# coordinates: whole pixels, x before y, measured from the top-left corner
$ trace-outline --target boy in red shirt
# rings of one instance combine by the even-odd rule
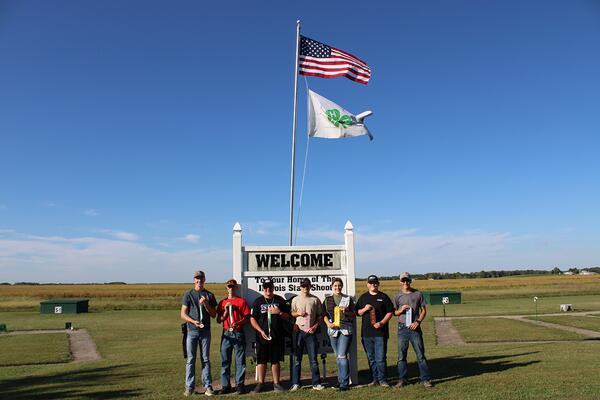
[[[237,287],[237,280],[231,279],[226,282],[228,296],[224,299],[220,301],[217,307],[217,322],[223,323],[223,329],[221,345],[221,357],[222,361],[221,374],[222,389],[220,393],[224,394],[232,392],[230,381],[230,377],[232,356],[232,351],[235,351],[235,364],[236,372],[235,376],[236,388],[236,392],[241,395],[244,391],[244,384],[246,368],[245,357],[246,346],[244,330],[244,325],[249,319],[250,309],[245,299],[236,296],[235,291]]]

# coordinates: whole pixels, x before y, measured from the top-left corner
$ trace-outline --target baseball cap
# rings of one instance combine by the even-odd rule
[[[194,273],[194,278],[198,278],[205,279],[205,273],[203,271],[199,270]]]
[[[410,273],[406,272],[402,272],[400,275],[400,280],[402,281],[404,279],[408,280],[409,282],[412,281],[412,277],[411,277]]]
[[[379,280],[377,276],[375,275],[370,275],[369,277],[368,275],[367,282],[370,283],[379,283]]]
[[[233,278],[229,279],[226,283],[226,286],[231,286],[229,285],[237,286],[237,281],[234,279]]]
[[[271,278],[265,278],[262,282],[263,289],[264,288],[270,287],[273,288],[274,286],[274,284]]]
[[[303,287],[309,287],[309,289],[312,285],[311,280],[309,278],[305,278],[300,282],[300,286]]]

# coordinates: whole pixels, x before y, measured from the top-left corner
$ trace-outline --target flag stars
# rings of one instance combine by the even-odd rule
[[[300,55],[308,56],[312,57],[321,58],[327,58],[331,56],[331,51],[330,47],[326,45],[311,39],[302,36],[301,41],[301,48]]]

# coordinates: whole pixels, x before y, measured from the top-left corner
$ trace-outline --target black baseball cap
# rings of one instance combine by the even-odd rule
[[[310,279],[308,278],[304,278],[300,283],[300,287],[312,287],[312,283]]]
[[[375,275],[370,275],[369,277],[368,275],[367,282],[370,283],[379,283],[379,280],[377,276]]]
[[[264,288],[269,288],[267,287],[273,288],[274,286],[274,284],[271,278],[265,278],[262,282],[263,289]]]
[[[203,271],[199,270],[194,273],[194,278],[201,279],[205,279],[205,273]]]

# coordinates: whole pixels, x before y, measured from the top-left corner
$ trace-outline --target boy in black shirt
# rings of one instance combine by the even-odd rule
[[[261,391],[263,386],[266,373],[266,366],[269,361],[271,363],[271,367],[275,391],[280,392],[285,390],[280,383],[280,361],[283,361],[284,355],[284,338],[285,334],[284,323],[289,317],[289,308],[285,300],[280,296],[274,294],[274,285],[271,279],[266,278],[262,283],[263,289],[263,295],[255,300],[251,309],[251,324],[256,332],[256,343],[258,383],[253,392],[257,393]]]
[[[390,387],[385,378],[386,368],[387,341],[389,336],[389,328],[388,323],[392,316],[394,309],[393,304],[389,297],[384,293],[379,291],[379,282],[378,277],[374,275],[370,275],[367,280],[368,292],[363,293],[359,298],[356,305],[358,315],[362,317],[362,324],[361,333],[363,346],[368,358],[369,364],[373,379],[370,385],[374,385],[378,383],[384,387]]]

